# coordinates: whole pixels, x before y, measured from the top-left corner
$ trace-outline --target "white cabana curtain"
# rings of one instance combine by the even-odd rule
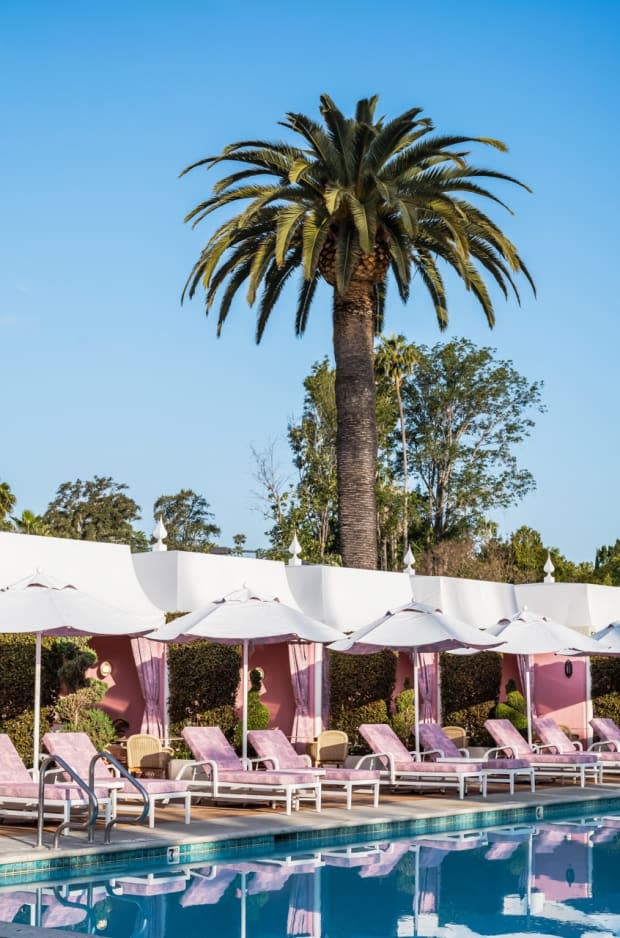
[[[530,708],[531,712],[528,718],[537,717],[537,713],[535,693],[535,670],[534,657],[526,655],[517,655],[518,672],[522,690],[523,696],[526,697],[526,688],[527,684],[526,679],[528,670],[529,670],[530,688]]]
[[[420,654],[420,660],[418,673],[420,704],[419,709],[421,723],[437,722],[437,695],[436,691],[438,676],[438,656],[433,653]]]
[[[296,709],[291,734],[292,742],[305,743],[313,739],[313,720],[310,714],[310,645],[306,643],[290,643],[288,647],[292,689]]]
[[[165,644],[143,638],[135,638],[130,640],[141,691],[145,702],[145,706],[141,728],[141,732],[161,737],[164,731],[162,716],[163,671],[165,664]]]

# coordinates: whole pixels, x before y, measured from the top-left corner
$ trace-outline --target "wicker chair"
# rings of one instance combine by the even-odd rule
[[[322,732],[315,741],[307,745],[307,751],[311,758],[314,765],[318,767],[325,765],[330,765],[343,766],[348,755],[348,736],[344,731],[328,730]]]
[[[135,734],[127,738],[127,767],[130,772],[144,777],[159,778],[166,778],[168,765],[173,754],[173,749],[162,747],[160,740],[156,737],[149,734]]]

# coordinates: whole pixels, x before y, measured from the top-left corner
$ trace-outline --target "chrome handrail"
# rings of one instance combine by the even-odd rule
[[[139,824],[145,821],[148,817],[150,801],[149,794],[137,779],[110,753],[106,751],[100,751],[92,757],[89,767],[89,783],[92,788],[95,784],[95,769],[96,763],[100,760],[104,760],[115,768],[121,777],[126,778],[136,789],[138,793],[143,799],[143,809],[139,816],[135,818],[123,818],[124,823],[135,824]],[[104,843],[110,843],[111,832],[118,819],[115,812],[113,817],[106,824],[104,830]],[[105,779],[102,784],[107,784]],[[98,780],[101,785],[102,780]]]
[[[67,762],[58,755],[50,756],[44,759],[39,768],[40,774],[39,783],[37,831],[37,847],[43,847],[44,812],[45,800],[45,774],[50,766],[56,764],[66,772],[79,788],[83,789],[88,798],[89,806],[89,815],[85,821],[80,823],[74,822],[70,819],[61,823],[54,833],[53,848],[57,849],[59,845],[59,839],[64,830],[83,830],[88,831],[88,841],[92,842],[94,838],[94,827],[98,819],[99,805],[92,783],[88,785]]]

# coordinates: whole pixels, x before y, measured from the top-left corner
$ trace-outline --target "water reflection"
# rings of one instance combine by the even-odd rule
[[[224,938],[370,938],[382,936],[463,936],[516,934],[580,936],[586,933],[609,938],[620,931],[620,896],[617,889],[620,851],[620,818],[597,818],[584,821],[494,829],[486,831],[326,848],[310,853],[181,868],[63,884],[0,889],[0,920],[123,938],[189,938],[212,933]]]

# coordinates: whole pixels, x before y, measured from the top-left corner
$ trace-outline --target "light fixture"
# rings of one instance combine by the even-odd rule
[[[573,665],[572,661],[568,660],[566,660],[564,666],[565,675],[568,679],[572,676],[573,672]]]
[[[112,665],[109,661],[105,660],[106,661],[101,662],[99,666],[99,671],[102,676],[105,677],[109,676],[112,672]]]

